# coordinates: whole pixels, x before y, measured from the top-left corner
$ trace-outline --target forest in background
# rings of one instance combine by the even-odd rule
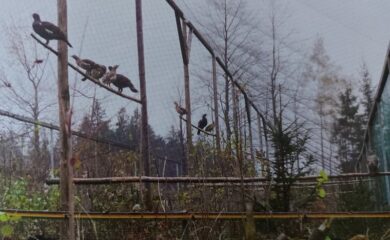
[[[290,42],[290,31],[282,28],[285,21],[275,5],[266,29],[260,29],[256,26],[255,13],[246,7],[244,1],[213,0],[203,14],[214,13],[203,18],[198,24],[233,76],[248,92],[252,100],[261,108],[265,116],[265,132],[261,133],[259,124],[258,146],[251,150],[248,138],[250,121],[257,124],[257,118],[248,119],[244,102],[223,73],[218,77],[226,79],[219,87],[219,106],[223,123],[222,136],[222,153],[217,157],[214,138],[203,134],[195,140],[187,170],[182,170],[186,150],[184,132],[178,125],[172,125],[167,135],[161,136],[155,133],[153,126],[149,126],[151,176],[183,176],[183,171],[188,172],[188,176],[259,176],[270,178],[267,186],[219,186],[176,184],[160,184],[153,187],[153,211],[230,212],[246,210],[245,202],[251,202],[255,211],[289,212],[298,211],[361,211],[375,210],[375,200],[367,182],[359,182],[352,185],[325,188],[320,179],[317,185],[303,189],[293,188],[299,177],[320,173],[324,175],[355,172],[373,99],[373,87],[368,69],[363,62],[357,76],[345,76],[340,68],[334,64],[326,52],[325,44],[320,37],[310,46],[304,47],[310,50],[303,56],[298,56],[291,52]],[[58,138],[50,139],[50,132],[37,125],[21,124],[19,130],[13,127],[0,133],[1,209],[46,210],[55,210],[59,208],[57,187],[43,184],[51,176],[58,176],[59,148]],[[108,118],[98,96],[93,96],[91,105],[85,112],[80,123],[73,129],[87,135],[112,141],[112,146],[73,136],[73,154],[75,177],[90,177],[139,176],[140,114],[138,109],[130,113],[123,107],[113,117]],[[46,56],[26,33],[15,31],[10,28],[9,56],[26,85],[21,89],[6,73],[2,74],[0,91],[10,104],[14,104],[24,115],[39,123],[41,115],[53,108],[53,104],[43,97],[49,94],[43,80],[51,74],[46,64],[47,56],[41,61],[38,56]],[[151,233],[164,240],[184,234],[201,239],[212,239],[223,236],[239,237],[249,225],[233,221],[221,222],[208,229],[208,223],[200,221],[189,226],[187,230],[173,221],[151,221],[146,223],[132,222],[133,226],[129,231],[127,223],[82,221],[78,224],[80,240],[96,235],[102,240],[111,234],[109,230],[115,225],[124,238],[140,238]],[[103,186],[77,186],[76,207],[77,211],[110,212],[143,211],[142,201],[143,189],[142,184],[120,184]],[[283,232],[290,236],[307,235],[307,229],[302,226],[302,222],[276,221],[263,220],[252,224],[260,236],[273,236]],[[375,227],[376,222],[352,221],[335,225],[334,234],[346,238],[358,233],[364,234],[369,227],[371,234],[384,235],[384,228]],[[23,236],[35,233],[52,236],[58,231],[57,226],[46,221],[22,221],[15,223],[14,233]],[[201,88],[196,91],[194,106],[211,104],[208,95],[213,91],[208,78],[211,72],[195,65],[191,71],[191,77],[201,82]],[[308,222],[308,226],[315,228],[319,222]],[[125,148],[115,146],[114,142],[129,146]],[[263,34],[268,37],[260,40],[256,39]],[[311,109],[308,117],[303,109]],[[53,160],[55,164],[52,170],[49,162]],[[255,153],[253,161],[249,155]]]

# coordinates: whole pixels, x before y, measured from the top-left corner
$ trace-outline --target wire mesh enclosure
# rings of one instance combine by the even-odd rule
[[[271,21],[273,30],[262,44],[271,48],[268,52],[242,45],[247,41],[254,41],[260,35],[251,33],[255,24],[240,11],[242,1],[212,1],[212,13],[209,20],[213,25],[203,22],[188,1],[109,1],[98,0],[72,1],[60,0],[56,2],[47,0],[38,2],[23,1],[11,2],[3,7],[14,17],[5,20],[5,36],[0,39],[6,50],[4,64],[0,69],[0,98],[5,104],[0,107],[0,196],[0,232],[4,239],[240,239],[275,239],[281,233],[309,240],[323,223],[330,239],[345,239],[357,234],[366,235],[369,228],[374,239],[385,238],[388,233],[388,212],[372,212],[381,209],[379,200],[386,199],[388,174],[386,166],[378,173],[341,173],[340,162],[335,157],[327,105],[310,96],[306,99],[299,96],[300,78],[317,76],[314,70],[299,73],[279,71],[286,62],[281,61],[283,41],[275,41],[275,22]],[[375,137],[376,152],[386,152],[386,140]],[[376,118],[373,130],[378,137],[385,130],[381,125],[384,120]],[[386,102],[380,102],[379,109],[386,116]],[[312,87],[321,92],[322,85]]]

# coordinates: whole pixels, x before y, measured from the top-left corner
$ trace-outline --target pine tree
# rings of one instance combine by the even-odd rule
[[[358,157],[362,144],[363,129],[361,128],[362,124],[362,116],[359,112],[359,104],[357,101],[357,97],[353,94],[351,86],[348,86],[344,92],[339,95],[338,117],[336,118],[333,129],[333,136],[338,148],[338,158],[341,164],[341,170],[344,172],[354,172],[354,166]]]
[[[365,63],[362,64],[360,73],[361,79],[360,92],[361,90],[362,98],[361,103],[364,109],[363,119],[364,121],[364,128],[368,121],[369,116],[373,103],[373,94],[372,85],[371,87],[372,80],[366,65]]]

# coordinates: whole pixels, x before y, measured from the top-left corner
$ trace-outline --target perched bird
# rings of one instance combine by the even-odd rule
[[[123,89],[124,88],[129,87],[132,92],[137,93],[138,91],[134,86],[130,80],[128,78],[121,74],[116,74],[116,76],[115,78],[111,80],[111,83],[115,85],[118,89],[119,93],[121,93]]]
[[[374,175],[378,173],[379,168],[378,167],[378,159],[375,153],[368,155],[367,158],[367,163],[368,169],[370,174]]]
[[[96,64],[94,68],[91,71],[91,76],[97,80],[98,80],[103,77],[106,72],[107,69],[106,68],[104,65]]]
[[[40,20],[40,16],[36,13],[33,14],[34,21],[32,25],[34,31],[40,36],[45,39],[46,39],[46,45],[48,45],[50,40],[61,40],[67,43],[69,47],[73,47],[72,46],[69,42],[65,33],[60,30],[60,28],[53,24],[49,22],[42,21]]]
[[[85,70],[87,75],[91,75],[91,73],[92,69],[93,69],[98,65],[95,62],[89,59],[81,59],[77,56],[76,55],[72,55],[72,56],[75,60],[77,65],[81,68]],[[86,79],[85,76],[82,80],[83,81],[87,80]]]
[[[198,125],[198,133],[196,134],[200,135],[201,131],[199,130],[202,129],[206,127],[208,122],[207,121],[206,114],[203,114],[202,118],[203,119],[199,120]]]
[[[113,65],[115,66],[110,66],[108,67],[109,71],[103,75],[102,82],[107,85],[110,86],[111,82],[115,79],[116,79],[116,69],[120,66],[118,65]]]
[[[207,126],[206,126],[205,130],[206,132],[210,132],[213,131],[214,127],[215,127],[215,123],[213,121],[212,123]]]
[[[39,64],[43,63],[43,59],[37,59],[32,63],[35,64]]]
[[[175,100],[174,105],[175,103],[175,108],[177,112],[178,114],[179,112],[180,117],[181,117],[186,114],[187,114],[187,110],[179,105]]]
[[[137,212],[143,211],[142,210],[142,209],[141,205],[137,203],[138,204],[136,204],[132,207],[132,211]]]

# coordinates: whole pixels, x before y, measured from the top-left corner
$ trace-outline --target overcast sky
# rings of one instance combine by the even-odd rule
[[[390,35],[388,24],[390,20],[390,0],[280,0],[280,4],[287,10],[289,15],[287,27],[294,31],[294,41],[299,43],[299,50],[303,55],[309,52],[315,39],[320,36],[324,39],[326,49],[333,62],[341,67],[343,74],[357,77],[360,64],[365,61],[375,84],[379,80]],[[106,65],[120,64],[118,72],[128,76],[139,89],[137,61],[134,0],[117,0],[113,1],[99,0],[68,0],[68,29],[69,40],[75,48],[69,50],[69,55],[78,54]],[[164,0],[144,0],[143,4],[147,84],[150,118],[150,123],[158,133],[165,134],[177,120],[173,105],[173,101],[178,99],[178,93],[182,88],[182,69],[179,45],[173,11]],[[56,1],[52,0],[1,0],[0,20],[1,26],[8,26],[13,23],[20,27],[19,31],[31,32],[32,13],[36,12],[40,14],[42,19],[56,23]],[[71,85],[77,80],[77,87],[84,95],[93,96],[96,89],[96,95],[103,103],[108,117],[114,120],[114,116],[120,107],[125,107],[131,113],[137,105],[114,96],[106,91],[95,87],[92,83],[79,81],[80,77],[70,69],[69,73]],[[23,77],[9,69],[10,59],[8,53],[9,40],[5,34],[0,34],[0,66],[10,80]],[[207,0],[176,0],[190,20],[196,23],[196,10]],[[76,124],[82,117],[87,112],[92,100],[76,93],[75,104]],[[246,0],[252,11],[257,11],[260,20],[269,13],[269,0]],[[192,61],[199,62],[207,58],[207,54],[195,41]],[[46,85],[52,87],[46,98],[56,100],[56,80],[47,78]],[[54,108],[43,116],[44,120],[56,122],[57,117],[56,109]],[[205,110],[197,108],[195,103],[194,119],[200,118]],[[2,109],[17,111],[11,103],[1,105]],[[50,58],[51,69],[56,69],[56,58]],[[138,97],[125,88],[125,93]],[[50,45],[56,48],[56,42],[52,41]],[[41,49],[42,57],[46,53],[45,49]],[[196,101],[196,91],[192,96]],[[191,82],[196,88],[197,82]],[[54,71],[50,77],[55,78]]]

